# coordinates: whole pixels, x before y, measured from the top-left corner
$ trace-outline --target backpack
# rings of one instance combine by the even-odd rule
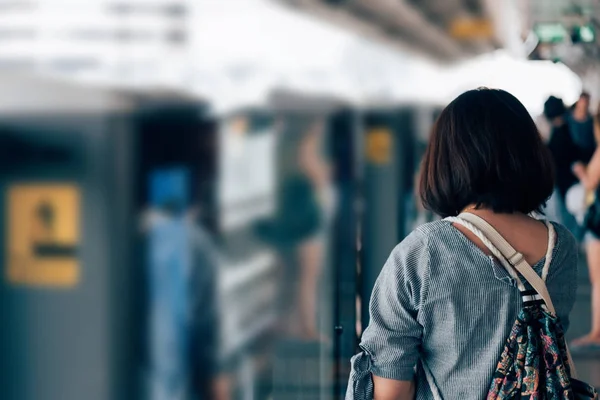
[[[597,399],[597,392],[593,387],[576,379],[576,372],[564,337],[564,333],[556,313],[544,281],[548,273],[555,236],[553,225],[546,222],[549,234],[549,249],[541,278],[517,251],[487,222],[474,214],[463,213],[456,217],[451,217],[446,220],[462,225],[474,233],[490,250],[515,280],[523,298],[523,306],[514,324],[495,371],[486,400],[529,399],[567,400],[574,399]],[[435,400],[441,400],[439,393],[432,383],[431,374],[426,372]],[[524,278],[529,287],[525,286],[519,276]]]

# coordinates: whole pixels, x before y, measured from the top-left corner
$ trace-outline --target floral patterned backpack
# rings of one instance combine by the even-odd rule
[[[528,399],[540,400],[597,399],[596,389],[587,384],[575,379],[575,369],[564,336],[562,329],[544,281],[548,273],[551,257],[547,257],[541,278],[525,260],[494,228],[481,218],[471,213],[464,213],[456,217],[447,218],[452,222],[460,224],[474,233],[504,266],[518,284],[523,300],[523,306],[512,329],[499,361],[486,400]],[[549,233],[549,255],[555,240],[555,233],[552,224],[546,223]],[[432,384],[432,390],[436,400],[441,400],[439,393]],[[529,287],[524,285],[519,275],[524,278]]]

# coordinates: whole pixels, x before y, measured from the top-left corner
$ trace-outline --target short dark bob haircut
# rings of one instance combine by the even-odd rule
[[[465,92],[452,101],[442,112],[434,125],[421,169],[419,190],[423,206],[443,217],[457,215],[470,205],[490,209],[497,213],[523,213],[540,212],[553,191],[554,183],[553,161],[550,153],[544,144],[534,122],[525,108],[514,96],[503,90],[481,88]]]

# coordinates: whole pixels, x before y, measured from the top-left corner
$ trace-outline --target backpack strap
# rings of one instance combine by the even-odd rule
[[[488,223],[480,217],[471,213],[461,213],[458,218],[448,218],[453,222],[459,223],[474,233],[490,250],[494,255],[504,266],[511,275],[517,281],[520,291],[522,292],[524,303],[537,300],[536,294],[539,295],[544,302],[547,309],[552,315],[556,315],[555,309],[544,281],[527,262],[521,253],[517,251]],[[549,233],[548,254],[554,246],[554,229],[551,223],[546,223]],[[526,290],[520,279],[515,275],[514,270],[518,271],[533,288],[536,293],[532,293]],[[546,257],[546,261],[542,272],[542,276],[547,275],[547,271],[551,260]]]
[[[486,221],[477,215],[470,213],[463,213],[456,217],[450,217],[445,219],[460,224],[474,233],[490,250],[502,263],[509,272],[514,272],[513,268],[519,272],[542,298],[548,311],[555,317],[556,313],[546,286],[544,281],[547,275],[552,256],[552,252],[556,239],[555,229],[551,223],[546,222],[549,234],[549,240],[545,263],[542,273],[543,279],[538,275],[524,258],[522,254],[518,252]],[[571,377],[575,378],[577,374],[568,346],[565,342],[568,363],[571,371]],[[527,292],[517,276],[517,281],[522,294],[524,303],[528,300],[526,296]]]

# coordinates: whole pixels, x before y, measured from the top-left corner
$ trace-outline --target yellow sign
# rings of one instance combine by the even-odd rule
[[[35,286],[72,287],[79,281],[80,269],[78,254],[79,241],[80,193],[77,186],[68,184],[23,184],[10,187],[8,191],[7,206],[8,221],[6,234],[8,240],[6,270],[6,278],[10,283]]]
[[[488,39],[494,36],[494,28],[492,22],[486,19],[470,18],[458,18],[451,23],[450,28],[450,35],[455,38],[460,39]]]
[[[374,128],[367,132],[366,141],[366,152],[367,160],[373,163],[380,164],[386,164],[390,162],[392,149],[392,135],[389,129],[383,128]]]

